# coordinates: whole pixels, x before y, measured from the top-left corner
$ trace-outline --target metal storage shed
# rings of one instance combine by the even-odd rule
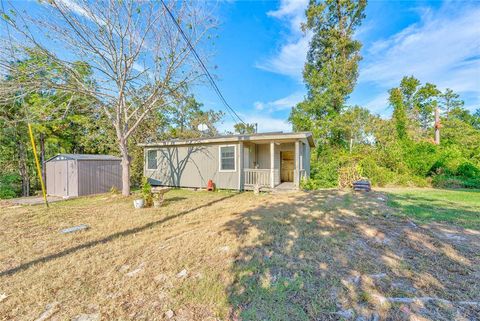
[[[66,197],[73,197],[108,192],[113,186],[120,190],[122,189],[122,172],[121,159],[110,155],[71,154],[60,154],[45,161],[46,169],[46,176],[47,194],[52,195]]]

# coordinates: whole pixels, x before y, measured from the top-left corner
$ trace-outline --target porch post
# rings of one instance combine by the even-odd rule
[[[270,144],[270,182],[271,188],[274,188],[275,186],[275,180],[274,173],[275,175],[274,166],[274,151],[275,145],[274,141],[271,141]]]
[[[244,188],[244,143],[241,141],[238,146],[239,151],[238,154],[238,174],[239,172],[238,181],[238,190],[242,191]]]
[[[294,156],[295,170],[294,175],[294,184],[297,188],[299,186],[300,180],[300,144],[299,140],[296,140],[295,143],[295,152]]]

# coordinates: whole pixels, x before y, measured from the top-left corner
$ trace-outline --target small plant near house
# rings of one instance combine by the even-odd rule
[[[144,177],[142,181],[142,195],[145,202],[145,207],[151,207],[153,204],[153,197],[152,188],[146,177]]]
[[[301,179],[300,184],[300,188],[305,191],[311,190],[315,190],[319,188],[319,187],[318,183],[310,178],[307,178],[305,177]]]

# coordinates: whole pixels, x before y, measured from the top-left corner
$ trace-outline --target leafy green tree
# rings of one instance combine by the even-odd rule
[[[418,114],[418,120],[422,129],[426,131],[431,128],[434,121],[434,114],[435,110],[438,106],[438,99],[440,92],[435,85],[427,82],[424,86],[420,87],[416,93],[416,111]]]
[[[375,139],[373,130],[375,125],[378,120],[378,117],[371,114],[370,111],[359,106],[356,106],[345,109],[336,119],[334,129],[342,139],[345,146],[348,146],[349,151],[352,152],[352,149],[357,145],[366,145],[375,143]]]
[[[404,96],[402,92],[399,88],[394,88],[389,91],[389,101],[393,109],[393,120],[395,124],[396,129],[397,137],[401,140],[408,138],[407,131],[407,109],[404,102]]]
[[[393,108],[393,118],[396,124],[398,137],[402,139],[407,138],[416,139],[427,138],[430,134],[429,130],[433,128],[434,114],[435,109],[438,105],[438,99],[441,93],[434,84],[428,83],[421,85],[421,82],[413,76],[406,77],[401,80],[399,87],[394,88],[389,91],[389,100],[390,104]]]
[[[122,160],[122,194],[126,196],[130,195],[130,177],[131,157],[129,149],[131,138],[147,116],[156,110],[172,105],[183,87],[199,80],[203,72],[196,58],[192,53],[192,47],[202,46],[205,40],[210,45],[211,33],[216,24],[213,12],[205,2],[188,1],[140,2],[133,0],[122,1],[87,1],[75,2],[75,11],[64,1],[53,1],[37,10],[26,11],[22,13],[16,12],[13,7],[11,12],[2,14],[3,19],[19,37],[25,42],[17,45],[23,47],[26,43],[35,46],[62,67],[63,73],[59,79],[48,83],[51,89],[59,89],[73,93],[87,95],[102,110],[115,134],[112,139],[116,141]],[[96,82],[84,83],[79,77],[75,65],[76,60],[88,61],[94,70],[93,77]],[[63,81],[65,77],[75,81],[72,82]],[[56,39],[53,47],[50,39]],[[176,24],[171,20],[174,13]],[[48,14],[48,19],[44,19],[43,14]],[[34,83],[32,87],[38,88],[38,84]]]
[[[478,110],[477,108],[473,115],[473,122],[472,124],[475,129],[480,130],[480,107]]]
[[[443,92],[440,96],[440,105],[445,113],[445,117],[448,119],[451,111],[455,110],[464,106],[464,101],[459,98],[460,96],[451,89],[447,88],[444,93]]]
[[[353,38],[355,30],[361,23],[365,16],[364,12],[366,5],[366,0],[344,0],[340,1],[330,0],[319,1],[311,0],[306,11],[307,21],[303,27],[304,31],[313,33],[303,75],[308,91],[306,99],[293,108],[289,119],[292,123],[294,130],[312,130],[321,143],[333,140],[338,142],[339,138],[334,136],[331,131],[334,119],[342,110],[346,100],[354,88],[358,75],[358,64],[361,59],[360,53],[361,43]]]
[[[256,132],[256,124],[252,123],[238,123],[234,125],[234,129],[236,133],[241,134],[252,134]]]
[[[218,134],[218,132],[215,126],[223,116],[223,112],[216,112],[212,110],[203,111],[203,104],[197,101],[193,95],[186,95],[180,99],[179,103],[166,109],[166,113],[169,123],[169,138],[192,138],[204,136],[214,136]]]
[[[62,72],[60,66],[37,50],[27,48],[23,57],[15,61],[9,62],[8,72],[0,84],[0,123],[4,123],[0,127],[0,137],[2,148],[0,152],[0,162],[12,173],[17,172],[21,179],[21,194],[27,197],[30,193],[30,185],[39,181],[34,169],[33,158],[27,128],[28,121],[32,125],[41,162],[43,177],[45,179],[44,161],[55,154],[60,152],[75,153],[89,152],[87,145],[95,146],[96,151],[105,153],[111,150],[101,149],[101,145],[97,143],[90,143],[90,140],[102,133],[99,127],[99,118],[91,115],[101,115],[96,105],[82,94],[74,94],[60,90],[53,90],[47,86],[42,85],[56,80]],[[77,69],[77,77],[81,78],[86,82],[90,81],[91,72],[87,65],[82,63],[75,63],[73,67]],[[36,90],[28,90],[31,82],[37,83]],[[29,77],[24,76],[28,70]]]
[[[353,38],[354,32],[365,16],[364,12],[367,2],[363,0],[347,0],[339,1],[333,0],[319,1],[311,0],[306,12],[307,21],[303,29],[313,32],[304,72],[304,77],[309,91],[309,95],[318,104],[317,108],[330,109],[337,113],[341,111],[348,96],[353,90],[358,76],[358,63],[361,58],[360,53],[361,43]]]

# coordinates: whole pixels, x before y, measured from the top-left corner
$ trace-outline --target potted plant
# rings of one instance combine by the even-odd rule
[[[151,188],[151,186],[148,182],[148,180],[145,176],[142,181],[142,187],[141,191],[142,195],[142,198],[133,200],[134,206],[134,208],[138,208],[149,207],[152,205],[153,201],[153,196]]]
[[[148,181],[149,180],[145,177],[144,176],[142,183],[142,193],[145,207],[151,207],[153,204],[153,199],[152,188]]]

